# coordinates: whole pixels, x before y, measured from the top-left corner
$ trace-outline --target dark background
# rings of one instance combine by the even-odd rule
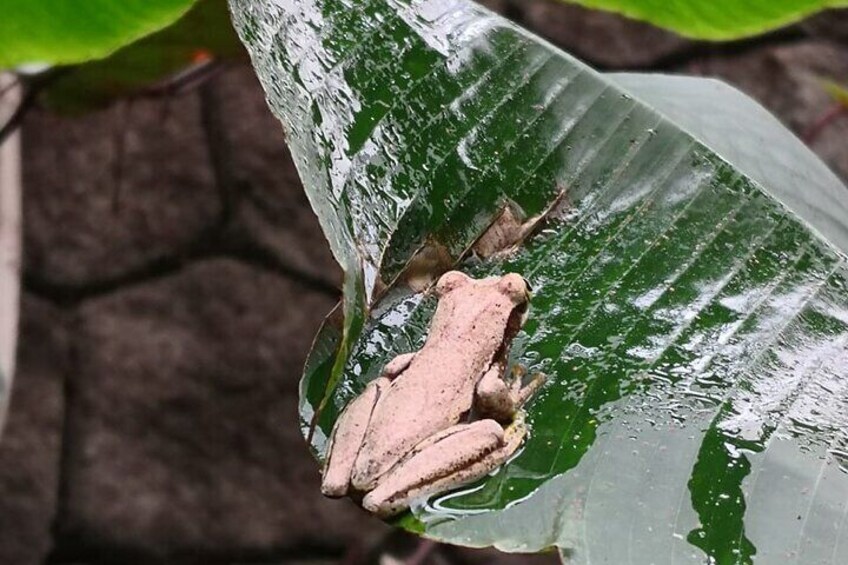
[[[9,423],[0,442],[0,565],[52,563],[360,563],[385,546],[388,528],[347,501],[329,501],[318,493],[318,468],[301,438],[297,422],[297,388],[301,366],[317,328],[338,297],[339,275],[284,146],[281,128],[266,108],[258,82],[247,65],[233,65],[199,88],[181,95],[124,102],[74,120],[33,109],[23,125],[25,262],[20,348]],[[751,40],[726,44],[696,43],[619,17],[546,0],[493,1],[488,4],[602,70],[647,69],[721,77],[755,97],[801,135],[833,106],[819,81],[825,76],[848,84],[848,11],[830,12],[785,30]],[[848,178],[848,116],[820,131],[811,145],[843,179]],[[431,563],[525,563],[530,558],[418,544]],[[556,561],[550,554],[533,559],[537,564]],[[415,539],[394,539],[414,551]]]

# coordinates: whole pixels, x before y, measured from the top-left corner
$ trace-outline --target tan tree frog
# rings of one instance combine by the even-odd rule
[[[514,274],[477,280],[453,270],[443,275],[435,286],[439,301],[426,342],[419,351],[400,355],[388,363],[379,377],[370,383],[341,413],[332,432],[322,482],[322,491],[326,496],[363,495],[362,507],[385,518],[407,508],[412,499],[443,491],[483,476],[505,461],[520,445],[526,432],[519,408],[541,383],[540,377],[523,388],[519,373],[505,379],[509,343],[522,325],[528,309],[529,290],[522,276]]]

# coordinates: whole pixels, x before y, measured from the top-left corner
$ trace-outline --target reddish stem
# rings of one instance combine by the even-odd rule
[[[813,144],[825,128],[835,121],[841,116],[848,113],[848,106],[837,103],[831,107],[825,112],[803,133],[802,138],[808,145]]]

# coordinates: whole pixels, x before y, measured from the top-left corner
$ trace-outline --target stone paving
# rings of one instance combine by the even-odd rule
[[[238,65],[195,92],[163,100],[135,101],[71,120],[34,110],[23,125],[25,252],[22,330],[9,424],[0,443],[0,564],[46,563],[326,563],[367,551],[368,544],[386,534],[387,527],[346,502],[327,501],[318,492],[318,470],[299,434],[296,407],[300,369],[315,331],[338,297],[339,272],[327,248],[284,145],[280,127],[267,110],[252,70]],[[522,1],[492,0],[486,3],[602,69],[654,69],[722,77],[761,101],[797,133],[805,132],[831,104],[819,83],[821,76],[848,82],[848,11],[837,12],[756,40],[721,46],[688,41],[625,19],[547,0]],[[848,118],[826,128],[811,145],[844,179],[848,177]],[[439,547],[432,554],[430,563],[526,563],[528,558]],[[556,562],[549,554],[532,559],[536,564]]]

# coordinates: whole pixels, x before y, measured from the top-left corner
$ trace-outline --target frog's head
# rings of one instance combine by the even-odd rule
[[[526,280],[520,275],[516,273],[509,273],[499,278],[492,278],[476,281],[467,275],[459,271],[450,271],[443,274],[439,279],[435,288],[437,296],[442,297],[451,292],[460,288],[471,284],[486,285],[507,297],[516,307],[525,304],[530,300],[530,287]]]
[[[523,277],[516,273],[508,273],[499,279],[497,282],[498,289],[516,305],[520,305],[528,302],[530,297],[530,290],[529,285]]]
[[[493,335],[503,332],[503,337],[497,340],[506,350],[512,338],[521,328],[528,315],[530,296],[529,285],[521,275],[514,273],[509,273],[499,277],[492,277],[476,280],[459,271],[450,271],[440,276],[434,291],[440,300],[433,321],[431,335],[439,335],[449,330],[458,335],[470,332],[483,333],[489,332]]]

